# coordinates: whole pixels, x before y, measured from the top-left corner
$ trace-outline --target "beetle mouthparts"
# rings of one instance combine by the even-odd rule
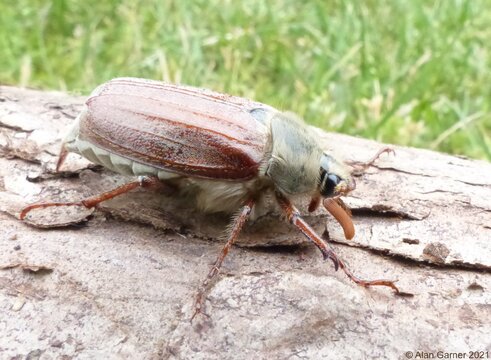
[[[353,178],[349,178],[345,180],[344,180],[338,184],[335,188],[334,193],[337,195],[345,195],[352,191],[356,188],[356,183],[354,179]]]

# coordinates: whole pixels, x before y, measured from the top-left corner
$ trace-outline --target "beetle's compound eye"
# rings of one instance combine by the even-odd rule
[[[320,162],[320,168],[319,191],[323,197],[333,197],[335,188],[337,184],[338,185],[341,180],[339,176],[332,173],[331,167],[335,164],[335,160],[329,155],[323,152]]]
[[[341,178],[334,174],[329,174],[325,171],[322,171],[321,175],[320,184],[320,192],[323,197],[330,197],[334,195],[334,191],[337,185],[341,182]]]
[[[320,194],[324,197],[332,197],[340,195],[344,195],[355,189],[355,183],[349,172],[345,166],[330,155],[323,153],[320,160],[320,174],[318,186]]]

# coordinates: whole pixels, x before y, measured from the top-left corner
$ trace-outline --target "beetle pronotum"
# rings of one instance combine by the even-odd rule
[[[75,152],[98,164],[116,172],[140,177],[136,180],[115,189],[77,202],[32,204],[23,209],[20,215],[21,220],[33,209],[54,206],[80,205],[90,208],[104,201],[139,187],[169,186],[178,193],[184,192],[194,194],[197,207],[208,212],[237,212],[226,243],[197,294],[194,315],[201,312],[205,292],[211,280],[216,276],[225,257],[252,211],[263,206],[264,194],[272,193],[289,221],[320,249],[325,259],[332,259],[336,269],[341,267],[350,279],[363,286],[382,285],[398,290],[393,281],[385,280],[364,281],[353,275],[325,241],[306,223],[290,200],[293,195],[303,194],[311,197],[309,211],[316,210],[324,197],[323,205],[341,224],[348,239],[354,237],[354,227],[339,198],[355,188],[355,183],[346,165],[322,150],[311,130],[301,120],[291,113],[283,113],[269,106],[242,98],[187,86],[133,78],[118,78],[103,84],[93,91],[64,141],[57,165],[58,171],[69,152]]]

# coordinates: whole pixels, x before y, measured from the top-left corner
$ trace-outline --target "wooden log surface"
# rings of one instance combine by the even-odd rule
[[[491,164],[414,148],[394,147],[396,155],[384,156],[357,181],[357,189],[344,199],[352,209],[357,233],[353,240],[345,241],[341,227],[322,210],[304,217],[321,234],[327,229],[337,251],[355,274],[367,279],[380,278],[397,279],[402,297],[385,288],[363,288],[351,283],[341,271],[336,272],[309,243],[274,211],[249,224],[224,264],[221,275],[207,297],[206,308],[209,315],[189,323],[195,292],[223,244],[220,239],[229,218],[223,215],[202,215],[174,197],[140,190],[108,202],[95,211],[72,208],[54,208],[34,211],[27,221],[18,220],[19,210],[26,204],[43,200],[74,200],[112,188],[130,179],[94,166],[76,155],[70,155],[61,175],[53,172],[62,136],[81,108],[85,98],[4,86],[0,88],[0,219],[3,230],[0,234],[0,334],[0,353],[7,358],[18,356],[113,358],[319,358],[406,358],[406,352],[420,353],[454,352],[491,351]],[[371,157],[384,144],[338,134],[317,133],[325,147],[347,161],[362,161]],[[297,199],[296,204],[305,211],[307,199]]]

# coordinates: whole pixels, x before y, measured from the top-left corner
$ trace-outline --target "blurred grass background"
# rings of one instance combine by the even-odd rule
[[[121,76],[137,76],[205,87],[251,98],[302,115],[308,122],[326,129],[375,139],[381,141],[427,148],[491,160],[491,3],[487,0],[364,0],[261,1],[175,0],[118,1],[114,0],[2,0],[0,6],[0,83],[47,89],[58,89],[85,95],[97,85],[111,78]]]

